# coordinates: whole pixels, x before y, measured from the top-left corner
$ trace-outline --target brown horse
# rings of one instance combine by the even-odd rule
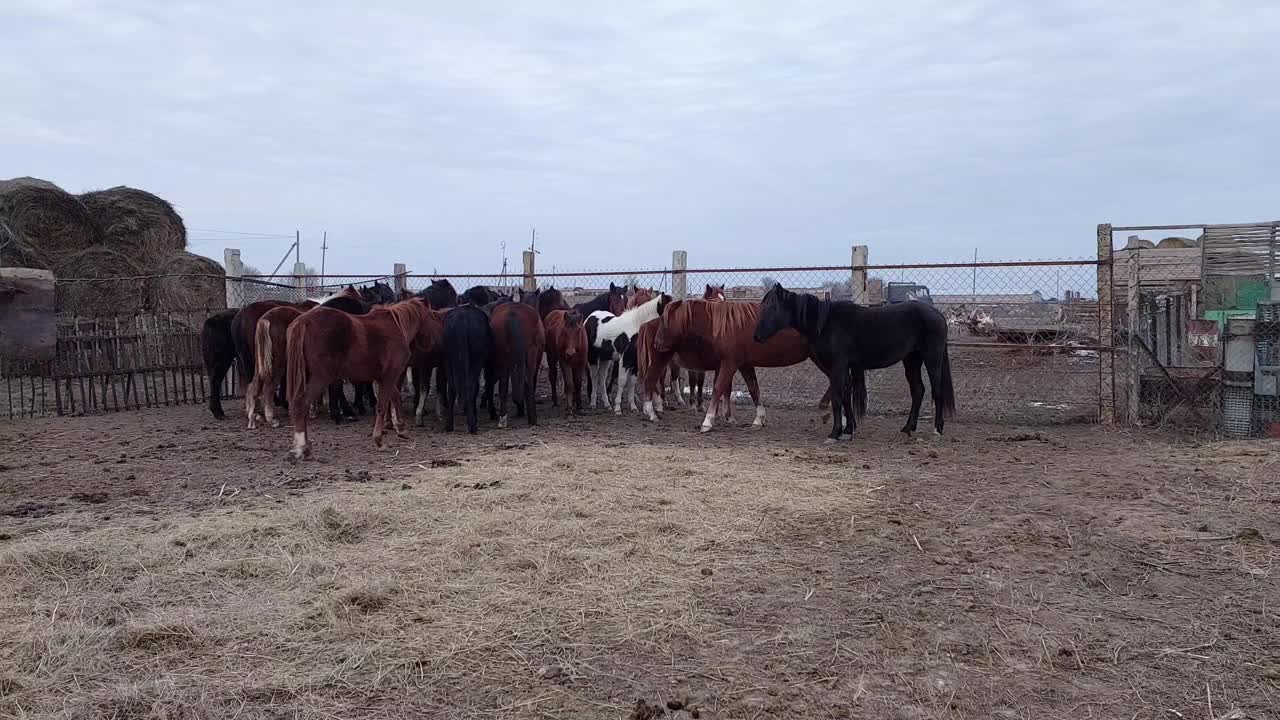
[[[517,417],[526,413],[529,425],[537,425],[535,395],[537,379],[546,343],[545,332],[536,307],[522,303],[504,302],[493,307],[490,317],[490,326],[494,340],[494,378],[486,377],[486,397],[490,398],[495,381],[498,388],[499,407],[489,404],[491,418],[497,418],[499,429],[508,427],[507,401],[509,392],[517,408]]]
[[[237,369],[243,387],[247,388],[253,378],[256,370],[255,355],[255,338],[257,323],[261,317],[275,307],[289,306],[304,310],[313,307],[317,304],[311,301],[296,303],[271,300],[254,302],[241,308],[232,319],[231,331]]]
[[[258,418],[262,416],[271,427],[279,427],[279,422],[276,418],[271,396],[286,377],[286,358],[287,329],[304,311],[293,305],[282,305],[271,309],[260,317],[257,323],[254,342],[255,370],[253,379],[245,390],[245,407],[248,418],[248,429],[256,428]]]
[[[572,398],[572,412],[581,413],[582,407],[581,391],[587,363],[587,338],[581,315],[575,310],[552,310],[544,320],[546,343],[546,354],[548,362],[548,377],[551,387],[552,406],[558,405],[557,394],[557,369],[563,374],[563,384],[568,408]]]
[[[720,401],[733,402],[730,393],[734,372],[741,373],[757,410],[753,426],[760,429],[765,423],[765,409],[761,403],[755,367],[784,367],[800,363],[811,357],[810,345],[799,332],[790,329],[779,332],[765,343],[755,343],[753,335],[760,311],[760,303],[718,302],[698,300],[672,302],[662,315],[654,342],[655,354],[660,358],[679,353],[681,365],[691,370],[713,371],[717,373],[710,404],[701,427],[702,433],[712,430]],[[646,397],[645,410],[650,419],[655,419],[651,397]],[[660,359],[649,371],[663,367]],[[653,378],[654,387],[661,374]]]
[[[405,439],[399,419],[400,384],[411,358],[411,347],[426,320],[430,308],[423,300],[413,299],[375,308],[365,315],[353,315],[326,307],[318,307],[297,318],[289,327],[287,333],[287,370],[291,418],[294,428],[294,442],[290,457],[295,460],[310,456],[310,446],[307,435],[307,409],[334,380],[343,379],[353,382],[377,383],[377,403],[373,435],[376,449],[384,449],[383,436],[388,415],[398,436]]]
[[[653,321],[642,327],[638,343],[638,374],[644,384],[643,395],[647,403],[656,402],[656,411],[661,412],[667,389],[666,366],[670,367],[670,386],[674,393],[678,404],[683,407],[686,403],[680,388],[679,377],[682,371],[687,373],[690,398],[688,404],[701,412],[703,408],[703,394],[706,372],[695,370],[687,370],[681,365],[678,354],[657,354],[654,347],[659,321]],[[725,301],[724,285],[706,284],[703,299],[713,303]],[[727,420],[732,420],[732,403],[726,403]],[[655,361],[663,363],[663,367],[650,370],[650,364]],[[647,412],[651,420],[656,420],[651,407],[646,404]]]

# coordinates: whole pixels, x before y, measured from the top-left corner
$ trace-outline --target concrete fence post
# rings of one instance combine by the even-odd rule
[[[868,304],[867,280],[868,246],[864,245],[852,245],[850,289],[852,302],[862,305]]]
[[[393,289],[396,294],[398,299],[400,295],[407,289],[407,266],[403,263],[395,263],[393,266]]]
[[[527,250],[523,252],[523,276],[522,287],[524,291],[531,292],[537,290],[537,284],[535,270],[535,252]]]
[[[294,262],[294,278],[295,286],[298,290],[298,301],[306,300],[306,273],[305,265],[301,262]]]
[[[672,297],[679,300],[685,299],[687,294],[687,251],[679,250],[673,251],[672,258]]]
[[[1111,224],[1098,224],[1097,229],[1097,288],[1099,327],[1099,422],[1103,424],[1115,424],[1116,391],[1114,369],[1114,342],[1113,257],[1112,251],[1113,233]]]
[[[226,308],[238,308],[243,306],[244,293],[242,286],[243,265],[241,259],[240,249],[224,248],[224,254]]]

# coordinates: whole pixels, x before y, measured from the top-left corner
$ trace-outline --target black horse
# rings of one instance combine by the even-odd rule
[[[208,408],[216,419],[221,420],[225,418],[221,400],[223,382],[236,358],[236,350],[232,333],[232,323],[238,311],[237,309],[228,309],[209,316],[204,323],[200,335],[202,354],[209,382]]]
[[[432,280],[429,287],[417,293],[418,296],[427,299],[432,308],[439,310],[453,307],[457,304],[458,294],[451,284],[447,279]]]
[[[554,287],[529,291],[518,290],[518,301],[531,306],[537,309],[540,319],[545,319],[550,312],[557,310],[568,310],[569,308],[563,297],[562,292]]]
[[[393,304],[397,300],[395,292],[388,284],[377,281],[374,281],[372,285],[365,287],[361,287],[358,292],[362,300],[371,305]]]
[[[916,430],[924,392],[921,370],[922,364],[928,371],[933,402],[935,433],[942,434],[945,418],[955,414],[955,401],[947,345],[948,326],[945,317],[932,305],[915,301],[876,307],[864,307],[851,302],[829,302],[807,294],[796,294],[776,284],[764,297],[753,338],[757,342],[764,342],[782,329],[795,328],[809,340],[814,355],[827,370],[832,398],[833,427],[828,441],[851,439],[858,412],[850,395],[848,383],[854,383],[854,395],[865,394],[865,383],[860,383],[865,370],[884,368],[902,361],[912,398],[910,414],[902,431],[909,434]]]
[[[453,432],[455,412],[460,401],[465,412],[468,432],[474,435],[478,430],[478,418],[477,397],[482,369],[488,377],[494,377],[494,343],[488,315],[474,303],[467,303],[451,311],[445,316],[444,329],[444,340],[447,356],[447,393],[444,410],[444,431]]]

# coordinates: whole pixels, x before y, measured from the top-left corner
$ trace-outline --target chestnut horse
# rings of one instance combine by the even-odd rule
[[[688,404],[698,410],[702,410],[705,372],[696,370],[687,370],[681,366],[678,353],[661,355],[655,352],[654,345],[658,327],[658,320],[642,326],[637,357],[637,371],[644,385],[643,394],[647,402],[651,400],[656,403],[656,410],[662,413],[666,389],[666,366],[670,366],[670,382],[678,404],[682,407],[686,405],[679,383],[679,377],[682,372],[687,373],[690,398]],[[725,298],[723,285],[706,284],[703,299],[712,302],[723,302]],[[732,422],[732,403],[726,403],[726,419]],[[662,361],[663,367],[650,370],[651,362]],[[651,420],[657,420],[652,412],[647,412]]]
[[[783,367],[798,364],[812,357],[808,341],[797,330],[784,329],[762,344],[755,342],[753,336],[760,312],[760,303],[685,300],[671,303],[662,314],[653,348],[661,360],[652,367],[661,368],[670,355],[679,352],[682,365],[690,370],[717,371],[711,402],[701,427],[702,433],[712,430],[720,401],[733,402],[730,393],[734,372],[741,373],[757,410],[753,428],[765,426],[765,409],[761,403],[755,367]],[[651,420],[655,419],[651,397],[646,397],[645,411]]]
[[[295,305],[284,305],[271,309],[258,320],[254,339],[255,371],[254,376],[245,391],[245,405],[249,429],[255,429],[258,416],[263,418],[272,427],[279,427],[271,396],[286,377],[286,358],[287,329],[304,311]]]
[[[380,450],[384,447],[383,436],[388,415],[398,436],[405,438],[399,419],[400,384],[411,357],[411,347],[429,312],[427,304],[419,298],[374,308],[367,315],[352,315],[327,307],[318,307],[297,318],[289,327],[287,333],[287,370],[291,418],[294,428],[294,441],[290,456],[294,461],[310,456],[310,447],[307,434],[307,409],[334,380],[343,379],[353,382],[377,383],[377,402],[373,435],[375,447]]]
[[[506,428],[508,424],[507,406],[509,392],[516,407],[516,416],[527,415],[529,425],[537,425],[535,394],[537,380],[546,343],[545,332],[536,307],[518,302],[503,302],[493,307],[490,314],[490,326],[494,341],[494,376],[486,375],[486,397],[490,398],[489,407],[491,419],[497,418],[499,428]],[[490,399],[495,383],[498,388],[499,404],[496,408]]]
[[[548,362],[548,377],[551,388],[552,405],[557,407],[557,368],[563,375],[563,384],[567,408],[572,398],[572,412],[582,413],[582,383],[587,364],[587,338],[581,315],[575,310],[552,310],[544,320],[546,339],[546,354]]]

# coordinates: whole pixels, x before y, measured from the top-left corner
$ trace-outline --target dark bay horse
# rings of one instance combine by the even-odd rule
[[[536,290],[527,292],[522,290],[518,290],[518,301],[536,308],[540,318],[545,319],[549,313],[555,310],[567,310],[568,306],[559,290],[553,287]]]
[[[317,307],[294,320],[287,330],[287,370],[291,418],[294,428],[294,441],[290,456],[294,461],[311,455],[307,431],[308,409],[335,380],[344,379],[354,382],[377,383],[377,402],[373,434],[375,449],[384,449],[383,436],[388,415],[398,436],[407,437],[402,429],[399,416],[400,384],[411,357],[411,346],[429,311],[425,302],[415,299],[375,308],[365,315],[353,315],[327,307]]]
[[[433,309],[440,310],[453,307],[457,304],[458,294],[451,284],[447,279],[436,279],[431,281],[430,286],[416,294],[421,297],[427,299]]]
[[[411,361],[410,366],[415,396],[415,424],[422,425],[426,407],[430,379],[434,370],[436,374],[436,414],[438,418],[443,416],[442,402],[446,392],[446,352],[444,344],[444,319],[450,309],[440,310],[431,309],[427,312],[422,325],[411,346]]]
[[[258,301],[241,308],[234,317],[231,323],[231,332],[237,368],[243,387],[247,390],[254,377],[256,371],[255,350],[256,329],[259,319],[274,307],[291,306],[301,311],[316,307],[315,301],[305,300],[300,302],[292,303],[280,301]],[[285,398],[283,392],[278,397],[279,404],[284,405]]]
[[[478,430],[477,396],[481,372],[492,373],[493,339],[489,318],[479,306],[468,302],[449,311],[444,319],[444,341],[446,353],[447,391],[444,412],[444,430],[450,432],[454,430],[454,417],[461,401],[465,414],[469,434],[476,434]]]
[[[796,330],[782,330],[764,343],[753,342],[753,334],[760,312],[760,305],[755,303],[686,300],[671,303],[662,315],[654,345],[655,352],[661,355],[679,353],[682,365],[691,370],[716,371],[716,377],[711,401],[700,430],[708,433],[713,427],[720,400],[731,402],[730,392],[734,373],[741,373],[755,405],[756,416],[752,426],[759,428],[765,425],[765,410],[760,400],[758,381],[755,372],[755,367],[783,367],[798,364],[811,357],[809,342]],[[646,398],[646,413],[653,419],[651,399]]]
[[[215,418],[221,420],[226,418],[221,402],[222,386],[226,376],[235,361],[236,353],[232,330],[232,325],[238,309],[228,309],[209,316],[202,325],[200,340],[202,355],[209,383],[208,409]]]
[[[544,320],[546,339],[546,355],[548,362],[548,378],[551,388],[552,405],[557,406],[557,369],[562,373],[566,407],[570,407],[570,397],[572,401],[572,410],[576,413],[582,413],[582,382],[587,366],[587,335],[580,316],[576,310],[552,310]]]
[[[397,299],[395,292],[388,284],[376,281],[372,285],[359,288],[358,291],[360,299],[371,305],[381,305],[395,303]]]
[[[491,418],[497,418],[499,429],[508,427],[507,401],[509,392],[516,407],[516,416],[526,415],[530,426],[537,425],[536,398],[536,384],[546,343],[544,328],[535,307],[523,303],[507,302],[496,305],[491,311],[490,326],[494,340],[493,374],[486,373],[486,396],[490,397],[489,405]],[[499,400],[497,409],[493,405],[491,395],[495,383],[498,389]]]
[[[955,401],[947,344],[948,327],[946,317],[930,304],[912,301],[876,307],[864,307],[851,302],[829,302],[811,295],[794,293],[776,284],[765,296],[753,336],[758,343],[770,342],[783,333],[798,331],[809,341],[819,365],[829,377],[831,397],[842,399],[832,405],[833,425],[828,441],[851,439],[859,411],[851,406],[846,387],[852,374],[855,385],[868,369],[879,369],[902,362],[912,397],[911,410],[902,432],[909,434],[916,430],[924,392],[921,370],[922,364],[929,374],[936,434],[943,433],[945,418],[955,415]]]

